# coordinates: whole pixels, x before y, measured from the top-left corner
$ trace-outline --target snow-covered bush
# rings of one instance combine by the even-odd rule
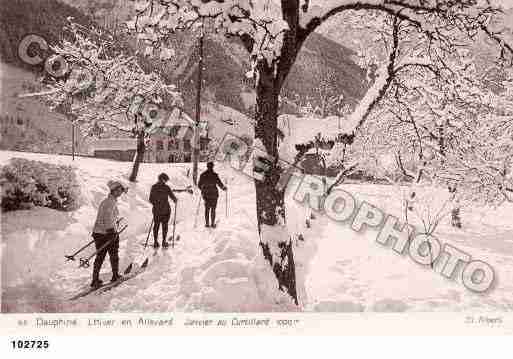
[[[76,208],[80,194],[80,190],[74,170],[71,166],[61,166],[38,161],[33,161],[20,158],[13,158],[10,163],[2,168],[0,174],[0,181],[2,185],[2,199],[1,203],[3,210],[7,211],[21,209],[25,208],[29,205],[42,206],[54,209],[66,211]]]

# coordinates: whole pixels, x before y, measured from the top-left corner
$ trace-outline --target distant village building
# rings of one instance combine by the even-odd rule
[[[145,162],[160,163],[171,162],[191,162],[192,158],[193,132],[193,127],[182,128],[177,126],[170,127],[158,128],[150,137],[145,154]],[[200,139],[200,161],[205,161],[208,156],[208,144],[210,140],[203,136]]]
[[[30,120],[26,118],[22,118],[18,116],[1,115],[0,118],[1,133],[4,135],[10,135],[17,134],[21,131],[25,131],[29,128]]]
[[[101,139],[94,142],[91,147],[92,147],[94,157],[119,161],[132,161],[136,152],[137,144],[137,140],[129,138],[119,138],[115,139]]]
[[[170,118],[165,126],[154,128],[146,143],[146,148],[143,161],[149,163],[191,162],[192,158],[193,132],[193,122],[186,114],[181,111],[173,111]],[[94,157],[110,159],[121,161],[132,161],[136,152],[137,144],[137,139],[100,139],[92,145]],[[209,146],[208,129],[206,123],[202,123],[201,127],[203,130],[200,136],[200,161],[206,161],[209,153]]]

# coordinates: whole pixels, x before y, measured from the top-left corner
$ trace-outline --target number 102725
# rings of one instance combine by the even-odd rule
[[[14,349],[45,349],[49,348],[49,341],[47,340],[12,340],[10,342],[13,350]]]

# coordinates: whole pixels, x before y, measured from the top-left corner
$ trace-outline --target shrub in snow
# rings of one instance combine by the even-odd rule
[[[76,208],[80,191],[79,185],[74,171],[71,166],[61,166],[38,161],[33,161],[20,158],[13,158],[8,165],[4,166],[0,172],[0,180],[2,184],[2,199],[1,204],[4,211],[23,209],[31,205],[48,207],[54,209],[66,211]]]

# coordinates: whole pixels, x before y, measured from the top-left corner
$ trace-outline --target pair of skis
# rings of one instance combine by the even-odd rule
[[[84,290],[73,296],[69,300],[73,301],[86,296],[95,292],[98,294],[101,294],[110,290],[118,286],[124,282],[135,277],[145,271],[148,266],[149,262],[149,258],[145,258],[141,265],[134,269],[134,262],[131,262],[124,271],[122,277],[116,281],[112,282],[108,282],[96,287],[91,287]]]
[[[146,270],[150,259],[147,257],[138,268],[133,271],[134,263],[130,263],[125,270],[122,277],[116,281],[107,283],[97,287],[90,287],[74,296],[69,300],[75,300],[86,296],[94,292],[100,294],[110,290],[118,286],[124,282],[138,275]],[[174,247],[176,241],[180,241],[180,236],[176,235],[176,222],[177,202],[175,202],[173,225],[173,232],[171,240],[172,247]],[[110,242],[108,242],[93,254],[87,258],[80,258],[80,267],[89,267],[89,260],[99,253],[101,251],[105,249]],[[65,258],[69,261],[74,261],[76,255],[84,250],[92,244],[94,239],[71,255],[66,255]],[[144,246],[147,247],[148,242],[151,230],[155,222],[152,220],[146,241]],[[189,185],[187,188],[179,190],[173,190],[176,192],[187,192],[191,194],[192,190]],[[126,229],[128,225],[126,225],[118,232],[118,236]],[[120,218],[118,221],[118,225],[124,219]],[[167,246],[163,247],[163,249],[167,249]]]
[[[179,234],[175,236],[177,237],[169,237],[169,238],[166,242],[161,245],[162,249],[167,250],[170,246],[174,247],[173,243],[179,242],[181,237],[180,236]],[[157,246],[157,247],[153,245],[151,246],[148,245],[148,243],[142,243],[141,241],[141,244],[145,249],[149,247],[153,247],[156,252],[160,247],[161,246]],[[168,243],[172,243],[171,245]]]
[[[177,206],[177,202],[175,202],[174,214],[173,221],[173,231],[171,239],[171,247],[174,248],[175,242],[175,238],[178,242],[180,237],[179,235],[175,237],[176,233],[176,220]],[[150,235],[153,227],[155,223],[154,224],[154,219],[152,219],[148,232],[146,240],[143,247],[147,248]],[[163,248],[167,248],[168,246],[169,245],[165,246],[163,244]]]
[[[89,256],[84,258],[79,258],[79,267],[83,267],[86,268],[90,266],[89,261],[95,256],[99,253],[104,250],[110,245],[112,240],[115,240],[115,238],[106,243],[101,247],[95,251]],[[92,244],[96,241],[94,239],[79,249],[71,255],[65,255],[66,261],[75,261],[75,257],[82,252]],[[124,218],[122,217],[116,221],[117,226],[120,227],[122,222],[126,222]],[[128,224],[124,224],[121,229],[117,233],[118,237],[128,226]]]
[[[133,262],[129,264],[123,273],[122,277],[116,281],[103,284],[101,286],[89,288],[73,296],[70,300],[76,300],[80,298],[84,297],[95,292],[99,295],[108,291],[137,276],[146,270],[148,266],[149,262],[149,258],[147,256],[142,263],[138,268],[134,269],[135,266]],[[174,247],[175,240],[179,241],[180,237],[178,234],[174,240],[174,233],[172,241]],[[162,248],[167,250],[168,246],[163,246]],[[151,225],[150,227],[150,233],[151,231]],[[145,246],[148,244],[146,242]]]
[[[220,220],[216,220],[214,225],[213,226],[211,225],[207,227],[205,227],[206,229],[213,230],[217,228],[220,222]]]
[[[82,298],[91,294],[95,293],[99,295],[108,291],[137,276],[146,270],[149,263],[149,259],[147,256],[139,267],[132,262],[128,265],[120,279],[116,281],[110,282],[105,283],[99,286],[86,288],[86,289],[73,296],[69,300],[73,301]],[[89,260],[96,254],[100,251],[105,249],[107,246],[103,246],[91,256],[85,259],[81,258],[80,261],[81,262],[80,266],[85,267],[89,266]],[[74,257],[75,254],[65,257],[69,260],[75,260],[67,257]],[[117,233],[120,234],[126,227],[125,225],[122,230]],[[149,233],[151,233],[151,225],[150,229]],[[178,241],[179,237],[178,235],[177,239]]]
[[[137,276],[146,270],[148,266],[150,258],[146,257],[140,266],[136,266],[132,261],[124,271],[122,277],[116,281],[112,282],[108,282],[96,287],[90,287],[80,292],[69,299],[71,301],[79,299],[89,295],[95,293],[99,295],[117,287],[126,281],[131,279]],[[150,231],[151,233],[151,226]]]
[[[73,301],[82,298],[91,294],[96,293],[99,295],[113,289],[117,287],[123,283],[137,276],[146,270],[148,266],[149,262],[148,256],[142,263],[138,268],[133,262],[129,264],[123,273],[122,277],[116,281],[112,282],[108,282],[101,285],[102,286],[88,288],[80,292],[69,299],[69,300]],[[176,237],[176,241],[179,241],[180,236],[179,235]]]
[[[107,282],[99,286],[94,287],[90,287],[80,292],[69,299],[71,301],[73,301],[91,294],[96,292],[98,295],[106,292],[118,286],[124,282],[135,277],[145,271],[150,260],[146,259],[138,268],[134,270],[133,263],[130,263],[123,273],[123,276],[116,281]]]

